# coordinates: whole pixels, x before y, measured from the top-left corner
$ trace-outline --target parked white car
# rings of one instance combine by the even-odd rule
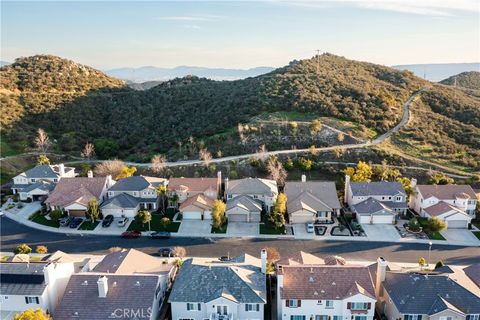
[[[314,233],[314,227],[313,223],[307,223],[307,227],[306,225],[307,231],[309,233]]]
[[[122,219],[121,217],[119,221],[118,219],[117,226],[120,227],[124,227],[129,220],[128,218],[124,217]]]

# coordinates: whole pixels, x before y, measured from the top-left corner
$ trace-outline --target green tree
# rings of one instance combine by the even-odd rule
[[[370,182],[372,177],[373,173],[372,167],[366,163],[360,160],[357,164],[356,168],[351,167],[347,167],[344,171],[345,174],[350,176],[352,182]]]
[[[42,154],[43,155],[39,155],[37,159],[37,165],[50,165],[50,161],[49,159],[46,155]]]
[[[62,210],[58,209],[54,209],[56,210],[51,211],[49,215],[52,221],[53,221],[57,222],[63,215],[63,214]]]
[[[152,218],[151,213],[147,210],[143,209],[139,211],[136,217],[141,224],[144,225],[148,223],[149,229],[150,232],[150,225]]]
[[[275,211],[273,211],[267,215],[267,220],[273,225],[275,229],[279,229],[285,226],[286,221],[285,219],[285,215],[279,212]]]
[[[290,121],[292,122],[289,122],[290,132],[294,137],[297,134],[298,130],[298,123],[294,121]]]
[[[164,229],[166,229],[167,226],[171,224],[171,220],[167,217],[163,217],[161,220],[161,223]]]
[[[310,132],[313,135],[317,134],[321,129],[322,128],[322,124],[321,124],[320,120],[316,119],[311,122],[309,126]]]
[[[167,186],[162,184],[156,187],[155,190],[157,194],[161,200],[162,205],[162,209],[166,212],[166,205],[167,195],[168,191]]]
[[[402,184],[403,187],[408,197],[409,196],[413,194],[413,190],[411,186],[411,179],[410,179],[406,177],[398,177],[396,181]]]
[[[445,265],[442,260],[439,260],[435,265],[435,269],[441,268],[441,267],[445,266]]]
[[[133,167],[123,166],[120,173],[116,178],[118,180],[129,177],[135,175],[133,174],[137,171],[136,167],[132,166]]]
[[[215,228],[220,228],[226,222],[226,218],[225,213],[226,205],[223,201],[219,200],[215,200],[212,209],[212,226]]]
[[[99,218],[101,214],[101,210],[97,200],[96,198],[93,198],[89,201],[88,206],[86,213],[86,216],[93,222],[94,222]]]
[[[420,225],[419,221],[415,218],[413,218],[409,220],[408,224],[408,228],[412,231],[416,231],[420,230]]]
[[[289,171],[293,169],[294,168],[294,164],[293,160],[289,157],[288,156],[284,164],[284,168]]]
[[[231,170],[228,175],[230,179],[234,179],[238,178],[238,174],[236,170]]]
[[[418,259],[418,263],[420,267],[420,269],[423,269],[424,265],[425,267],[427,263],[425,258],[421,257]]]
[[[35,252],[39,254],[45,254],[49,251],[48,250],[47,246],[41,245],[37,246],[36,247]]]
[[[445,222],[437,217],[432,217],[428,222],[428,227],[430,231],[435,232],[439,232],[445,229],[446,229],[447,226]]]
[[[454,184],[455,182],[453,178],[447,176],[443,173],[439,172],[433,172],[435,173],[431,173],[430,176],[429,183],[432,184],[439,185]]]
[[[301,158],[298,158],[298,163],[301,169],[305,171],[310,171],[312,169],[313,165],[313,161],[309,159],[303,157],[299,157]]]
[[[80,165],[81,169],[81,171],[80,176],[82,177],[86,177],[88,175],[88,171],[92,170],[92,168],[90,164],[85,164],[85,163]]]
[[[20,244],[14,249],[14,253],[17,254],[29,254],[33,251],[32,250],[27,244]]]
[[[35,309],[37,310],[30,309],[28,309],[24,311],[15,315],[13,319],[16,320],[51,320],[52,318],[48,315],[41,309]]]
[[[117,156],[120,149],[120,147],[118,143],[117,142],[110,139],[101,138],[94,141],[94,148],[98,157],[102,159],[106,159],[111,158]]]

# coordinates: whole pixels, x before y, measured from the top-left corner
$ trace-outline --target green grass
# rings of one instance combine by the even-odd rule
[[[260,226],[260,234],[267,234],[272,235],[279,234],[277,235],[284,234],[285,234],[285,228],[283,225],[281,228],[277,229],[272,225],[268,223],[261,223]]]
[[[152,219],[150,223],[151,231],[158,231],[177,232],[180,226],[180,222],[173,222],[165,227],[161,224],[161,219],[163,216],[156,214],[152,214]],[[148,231],[149,229],[148,224],[143,224],[137,220],[135,218],[131,223],[127,230],[130,231],[135,231],[133,230],[142,231]]]
[[[474,231],[473,233],[480,241],[480,231]]]
[[[79,226],[78,230],[94,230],[100,222],[99,221],[95,221],[93,224],[90,220],[86,220]]]
[[[39,211],[30,216],[29,219],[30,220],[36,223],[44,225],[50,227],[59,228],[59,222],[57,221],[49,220],[44,217],[46,216]]]
[[[428,219],[426,218],[421,218],[419,217],[417,218],[425,233],[428,237],[429,239],[434,240],[447,240],[439,233],[441,232],[436,232],[429,230],[428,221]]]
[[[7,142],[2,136],[2,138],[0,142],[0,146],[1,156],[3,157],[12,156],[23,152],[24,148],[22,146],[22,148],[17,145],[20,143],[11,143]]]
[[[219,228],[214,228],[212,225],[211,232],[211,233],[224,234],[226,233],[228,225],[228,223],[227,221],[224,225]]]

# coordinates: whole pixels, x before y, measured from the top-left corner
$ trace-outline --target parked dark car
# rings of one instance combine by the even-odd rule
[[[158,255],[162,257],[174,257],[175,255],[174,250],[172,248],[168,248],[169,247],[165,248],[160,248],[158,252]]]
[[[70,228],[75,229],[79,227],[79,226],[83,221],[83,219],[81,218],[73,218],[73,219],[70,223]]]
[[[170,232],[154,232],[150,234],[150,237],[153,239],[167,239],[171,237],[171,236]]]
[[[103,219],[102,223],[102,227],[109,227],[112,223],[114,219],[113,215],[108,215]]]
[[[230,257],[226,256],[221,256],[219,259],[219,261],[226,262],[230,261],[231,260]]]
[[[65,218],[61,218],[59,221],[60,226],[66,227],[72,222],[73,218],[71,217],[63,217]]]
[[[133,238],[137,238],[141,237],[141,232],[139,231],[125,231],[127,232],[123,232],[121,235],[122,238],[129,238],[129,239]]]

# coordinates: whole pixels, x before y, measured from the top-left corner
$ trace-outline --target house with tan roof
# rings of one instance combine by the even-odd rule
[[[214,202],[214,200],[202,194],[198,194],[192,196],[188,198],[180,204],[179,210],[182,214],[182,218],[187,220],[191,219],[196,220],[210,220],[212,219],[211,215]]]
[[[115,183],[111,178],[111,176],[103,177],[94,177],[91,175],[88,177],[62,178],[57,184],[53,192],[50,194],[45,202],[50,210],[58,209],[66,211],[69,216],[80,217],[84,217],[88,207],[90,200],[95,199],[100,203],[104,202],[107,189],[109,188]]]
[[[180,204],[186,200],[186,199],[195,195],[201,194],[208,198],[213,199],[217,199],[219,195],[221,184],[221,172],[218,172],[217,178],[170,178],[168,183],[168,187],[169,197],[176,195],[178,198],[178,203]]]
[[[230,222],[248,222],[257,223],[261,221],[261,214],[263,210],[263,203],[247,195],[242,195],[228,200],[226,206],[225,214]]]
[[[225,197],[228,203],[230,200],[240,196],[248,196],[263,203],[267,212],[269,212],[271,208],[274,204],[278,195],[278,187],[276,181],[268,179],[254,178],[248,178],[233,180],[225,179]]]
[[[458,185],[453,184],[449,185],[415,185],[414,190],[409,203],[410,207],[422,217],[430,218],[435,216],[446,222],[448,228],[452,229],[467,228],[473,218],[477,202],[477,196],[473,189],[468,185]]]

